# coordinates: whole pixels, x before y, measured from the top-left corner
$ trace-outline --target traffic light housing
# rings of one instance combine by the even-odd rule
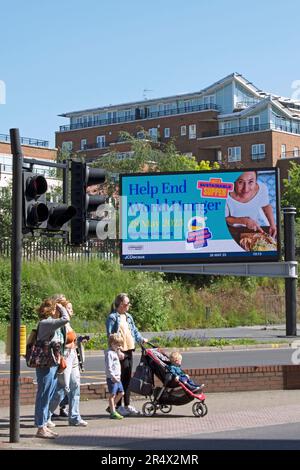
[[[47,203],[46,194],[48,187],[46,178],[42,175],[27,170],[23,170],[23,217],[22,230],[24,234],[38,229],[42,229],[45,231],[62,231],[67,229],[66,224],[76,213],[76,209],[73,207],[66,204],[60,204],[48,202]]]
[[[106,176],[106,171],[102,169],[88,167],[86,163],[74,161],[71,162],[71,203],[76,209],[76,215],[71,221],[71,243],[75,245],[79,245],[86,242],[91,237],[96,236],[97,227],[101,219],[98,218],[94,219],[90,217],[90,212],[95,212],[100,205],[104,204],[107,200],[107,195],[94,195],[88,194],[87,189],[89,186],[104,183]]]

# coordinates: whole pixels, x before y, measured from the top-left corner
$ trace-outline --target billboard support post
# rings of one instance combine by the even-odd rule
[[[286,336],[297,336],[297,278],[285,278],[285,288],[286,322]],[[295,252],[295,223],[296,207],[287,207],[283,208],[284,220],[284,235],[285,257],[285,261],[296,261]]]

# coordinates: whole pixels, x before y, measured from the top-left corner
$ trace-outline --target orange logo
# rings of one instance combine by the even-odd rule
[[[229,192],[233,191],[235,185],[232,183],[223,182],[221,178],[210,178],[210,181],[197,181],[197,187],[201,192],[201,197],[218,198],[227,198]]]

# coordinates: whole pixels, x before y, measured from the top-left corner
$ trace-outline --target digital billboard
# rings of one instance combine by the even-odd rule
[[[121,198],[120,209],[121,261],[122,265],[166,264],[222,262],[278,261],[280,252],[278,221],[279,221],[279,197],[278,170],[274,168],[262,169],[218,170],[195,172],[161,173],[149,173],[120,175],[120,188]]]

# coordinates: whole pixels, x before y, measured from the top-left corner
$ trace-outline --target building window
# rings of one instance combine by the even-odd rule
[[[229,147],[228,150],[228,162],[232,162],[241,161],[241,147]]]
[[[182,126],[181,126],[180,130],[181,136],[186,136],[186,125]]]
[[[294,147],[293,152],[293,156],[295,157],[299,157],[299,147]]]
[[[204,106],[205,109],[209,109],[210,107],[210,105],[215,104],[215,95],[206,95],[208,96],[204,96],[203,102]]]
[[[223,135],[230,134],[231,134],[231,121],[224,121],[222,124],[222,133]]]
[[[137,139],[145,139],[145,132],[143,131],[138,131],[136,135]]]
[[[260,118],[259,116],[253,116],[248,118],[248,125],[249,131],[257,131],[259,130]]]
[[[85,150],[87,146],[87,139],[81,139],[80,148],[81,150]]]
[[[156,128],[151,128],[150,127],[149,132],[150,139],[156,142],[158,138],[158,129]]]
[[[266,158],[265,157],[265,144],[254,144],[252,145],[251,154],[252,160],[257,160]]]
[[[282,144],[281,147],[281,158],[284,158],[282,159],[286,158],[286,144]]]
[[[125,159],[132,158],[134,154],[134,151],[129,151],[127,152],[118,152],[116,155],[119,160],[123,160]]]
[[[164,136],[165,138],[169,138],[170,136],[170,128],[165,128],[164,131]]]
[[[196,124],[191,124],[193,125],[189,125],[189,139],[195,139],[196,137]]]
[[[103,136],[97,136],[96,140],[97,146],[97,148],[104,148],[106,145],[105,138],[106,140],[105,135],[101,135]]]
[[[222,161],[222,151],[221,150],[217,150],[217,161],[220,162]]]
[[[62,144],[62,150],[67,151],[72,151],[73,147],[73,142],[71,141],[64,141]]]

